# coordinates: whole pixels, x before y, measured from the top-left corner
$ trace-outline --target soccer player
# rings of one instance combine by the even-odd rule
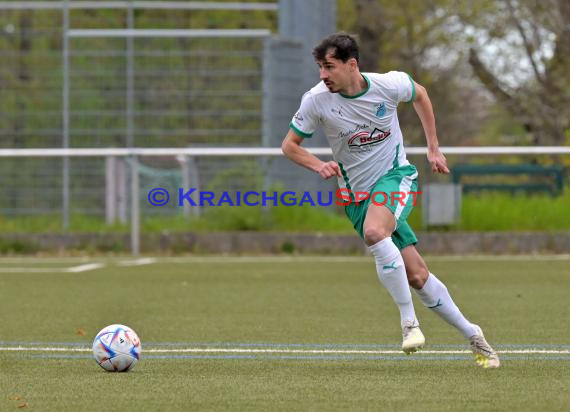
[[[345,207],[345,212],[374,257],[378,276],[399,308],[403,336],[402,351],[409,354],[421,349],[426,342],[415,313],[409,285],[413,288],[424,305],[432,310],[457,329],[469,342],[477,363],[485,368],[496,368],[501,365],[497,354],[487,342],[480,327],[467,320],[453,301],[445,285],[430,271],[415,247],[418,240],[406,220],[415,200],[409,193],[417,191],[417,170],[407,160],[396,110],[399,102],[412,102],[422,124],[427,141],[428,157],[433,172],[449,174],[446,159],[439,148],[432,105],[425,89],[405,73],[396,71],[383,74],[359,72],[359,50],[354,37],[344,33],[335,33],[322,40],[312,51],[319,68],[321,81],[303,96],[299,109],[293,117],[289,131],[282,144],[282,150],[289,159],[327,179],[337,176],[340,188],[350,190],[351,203]],[[304,139],[310,138],[319,126],[323,128],[333,153],[334,161],[323,162],[301,146]],[[370,196],[356,196],[355,192],[367,192]]]

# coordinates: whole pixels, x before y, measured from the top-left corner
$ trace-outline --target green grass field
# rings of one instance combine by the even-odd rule
[[[481,325],[503,360],[499,370],[482,370],[474,363],[462,336],[414,300],[428,342],[424,352],[407,357],[397,351],[401,339],[396,308],[377,279],[371,258],[292,257],[242,258],[166,258],[138,266],[121,266],[121,260],[49,259],[0,259],[0,410],[76,411],[93,410],[153,411],[226,410],[391,410],[398,411],[519,410],[567,410],[569,402],[570,350],[568,291],[570,287],[570,258],[428,258],[429,268],[445,282],[457,303],[470,318]],[[143,342],[142,358],[133,371],[123,374],[107,373],[97,366],[90,354],[91,340],[102,327],[113,323],[124,323],[137,331]],[[73,273],[68,269],[95,262],[103,263],[102,267]]]

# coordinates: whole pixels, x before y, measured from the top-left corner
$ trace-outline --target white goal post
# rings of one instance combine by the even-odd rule
[[[126,68],[127,76],[126,99],[126,110],[127,124],[125,132],[128,147],[133,147],[134,125],[133,115],[134,109],[134,39],[139,38],[254,38],[263,39],[271,36],[271,31],[267,29],[135,29],[135,9],[187,10],[220,10],[251,11],[260,10],[278,12],[280,3],[211,2],[200,2],[136,1],[75,1],[65,0],[58,2],[0,2],[0,10],[7,9],[19,10],[23,7],[30,9],[45,9],[60,8],[63,13],[62,19],[63,25],[62,36],[63,77],[62,88],[62,147],[67,150],[70,146],[70,40],[74,38],[127,38]],[[70,9],[103,9],[123,9],[127,11],[127,29],[70,29]],[[67,155],[64,159],[62,171],[63,185],[62,191],[64,228],[69,226],[69,199],[70,195],[69,180],[69,165]]]
[[[278,3],[226,2],[196,1],[107,1],[96,1],[77,0],[73,1],[69,1],[67,7],[73,10],[86,9],[128,9],[175,10],[226,10],[249,11],[277,11],[279,7]],[[66,7],[66,1],[0,1],[0,10],[48,10],[61,9]]]

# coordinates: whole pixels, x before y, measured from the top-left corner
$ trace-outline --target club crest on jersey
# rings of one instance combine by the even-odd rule
[[[383,117],[386,113],[386,107],[385,102],[381,102],[376,108],[376,116],[379,117]]]

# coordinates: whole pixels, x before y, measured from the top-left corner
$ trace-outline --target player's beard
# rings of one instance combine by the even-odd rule
[[[331,82],[325,82],[325,86],[328,88],[329,92],[333,93],[337,93],[340,91],[335,87],[335,83]]]

